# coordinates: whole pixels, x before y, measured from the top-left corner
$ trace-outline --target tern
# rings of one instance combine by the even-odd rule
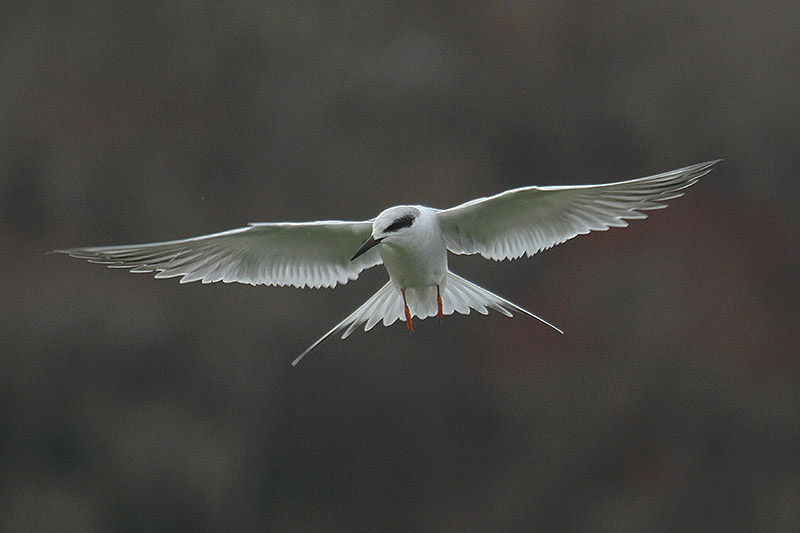
[[[256,285],[331,288],[357,278],[362,271],[383,263],[390,280],[369,299],[295,358],[292,366],[327,338],[342,331],[342,340],[363,324],[366,332],[380,322],[387,327],[402,319],[413,336],[413,316],[422,319],[458,313],[468,315],[472,309],[484,315],[491,309],[510,317],[515,312],[531,317],[563,334],[562,330],[529,311],[449,271],[447,254],[476,254],[497,261],[533,255],[584,233],[629,225],[625,220],[646,218],[644,211],[667,207],[665,202],[681,196],[720,160],[715,160],[637,179],[594,185],[538,186],[520,187],[443,210],[419,205],[402,205],[389,208],[367,221],[329,221],[266,223],[251,223],[246,227],[192,238],[155,243],[62,249],[55,252],[138,273],[155,273],[156,278],[180,277],[180,283],[199,281],[203,283],[234,282]]]

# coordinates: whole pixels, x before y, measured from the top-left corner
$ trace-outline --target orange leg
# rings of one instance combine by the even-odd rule
[[[442,297],[441,299],[440,289],[438,285],[437,286],[437,299],[438,313],[437,317],[440,321],[443,315]]]
[[[403,295],[404,307],[405,317],[407,326],[413,337],[414,330],[413,332],[413,327],[411,314],[408,306],[406,298],[405,289],[401,289],[402,297]]]

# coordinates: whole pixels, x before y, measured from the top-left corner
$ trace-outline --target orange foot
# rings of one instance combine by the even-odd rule
[[[405,289],[401,289],[402,297],[403,295],[405,317],[407,326],[413,337],[414,330],[413,332],[413,327],[411,314],[408,306],[406,298]]]
[[[438,285],[437,286],[437,299],[438,313],[437,317],[439,321],[440,321],[443,315],[442,298],[441,299],[440,289]]]

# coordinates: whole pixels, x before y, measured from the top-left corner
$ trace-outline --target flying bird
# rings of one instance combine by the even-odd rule
[[[144,244],[73,248],[54,251],[137,273],[155,273],[156,278],[180,277],[180,282],[235,282],[258,285],[328,288],[356,279],[363,270],[383,263],[390,280],[374,295],[295,358],[293,366],[326,338],[341,332],[343,340],[362,324],[366,332],[380,322],[386,327],[402,319],[413,335],[413,320],[474,311],[486,315],[490,308],[510,317],[514,311],[533,318],[563,334],[561,330],[535,314],[449,271],[447,254],[477,254],[496,261],[530,256],[581,234],[629,225],[625,220],[646,218],[644,211],[666,207],[665,202],[682,196],[685,190],[709,172],[719,159],[639,179],[594,185],[554,186],[530,186],[509,190],[489,197],[476,199],[448,209],[439,209],[418,205],[391,206],[372,220],[268,223],[251,223],[246,227],[186,239]]]

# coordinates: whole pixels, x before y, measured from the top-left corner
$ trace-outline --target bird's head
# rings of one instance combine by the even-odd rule
[[[391,242],[397,240],[401,240],[410,236],[416,229],[414,225],[421,213],[417,207],[409,206],[397,206],[385,210],[376,217],[373,222],[373,230],[371,235],[361,246],[356,252],[350,260],[353,260],[364,253],[371,248],[383,242]]]

